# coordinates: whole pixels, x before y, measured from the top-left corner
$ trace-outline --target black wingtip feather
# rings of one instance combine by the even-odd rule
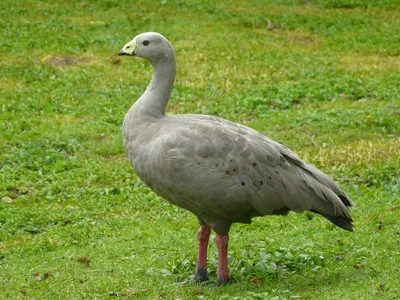
[[[352,224],[353,220],[352,218],[342,217],[344,216],[335,217],[323,214],[320,213],[312,209],[310,211],[321,215],[330,221],[337,226],[348,231],[353,232],[354,225]]]
[[[342,217],[335,217],[324,215],[322,215],[334,224],[339,227],[348,231],[353,232],[354,225],[352,224],[353,220],[348,218]]]
[[[342,195],[340,195],[338,196],[346,207],[353,206],[355,206],[354,202],[350,201],[352,200],[346,196]]]

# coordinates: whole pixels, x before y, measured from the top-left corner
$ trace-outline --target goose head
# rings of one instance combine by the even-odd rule
[[[134,39],[129,42],[119,51],[118,55],[122,55],[135,56],[141,57],[151,62],[152,64],[175,56],[173,47],[170,43],[165,37],[158,33],[152,32],[148,32],[137,35]]]

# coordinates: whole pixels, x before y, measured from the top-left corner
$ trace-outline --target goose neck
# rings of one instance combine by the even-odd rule
[[[159,116],[164,116],[167,104],[171,94],[175,78],[176,70],[175,59],[154,63],[153,64],[153,72],[152,79],[146,90],[143,94],[138,101],[144,110],[141,112],[148,115]]]

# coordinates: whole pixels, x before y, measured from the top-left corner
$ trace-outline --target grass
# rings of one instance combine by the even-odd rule
[[[0,2],[0,118],[0,299],[94,299],[107,297],[145,299],[396,299],[399,295],[400,235],[399,215],[400,207],[400,60],[399,56],[400,6],[396,1],[336,0],[296,1],[221,1],[63,1],[8,0]],[[197,220],[190,213],[172,206],[152,193],[135,175],[124,153],[121,135],[121,124],[125,113],[145,88],[151,76],[151,67],[141,59],[119,59],[115,53],[136,34],[146,31],[159,31],[171,40],[177,52],[178,74],[168,113],[205,113],[220,116],[252,127],[283,143],[336,179],[358,205],[353,210],[356,229],[354,233],[344,232],[317,215],[292,213],[287,217],[255,218],[252,225],[235,224],[231,230],[229,264],[235,283],[220,288],[184,283],[193,275],[195,267]],[[216,280],[216,250],[213,242],[210,246],[210,276]]]

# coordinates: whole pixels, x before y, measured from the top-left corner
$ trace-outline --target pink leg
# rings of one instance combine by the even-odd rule
[[[217,285],[225,284],[229,282],[230,282],[231,279],[228,272],[227,249],[228,251],[228,238],[229,240],[228,234],[222,236],[218,235],[217,235],[215,239],[217,248],[218,250],[218,276]]]
[[[202,224],[198,232],[198,255],[197,266],[195,276],[195,281],[199,282],[206,281],[210,278],[208,278],[207,265],[207,251],[209,239],[211,231],[210,227],[208,225]]]

